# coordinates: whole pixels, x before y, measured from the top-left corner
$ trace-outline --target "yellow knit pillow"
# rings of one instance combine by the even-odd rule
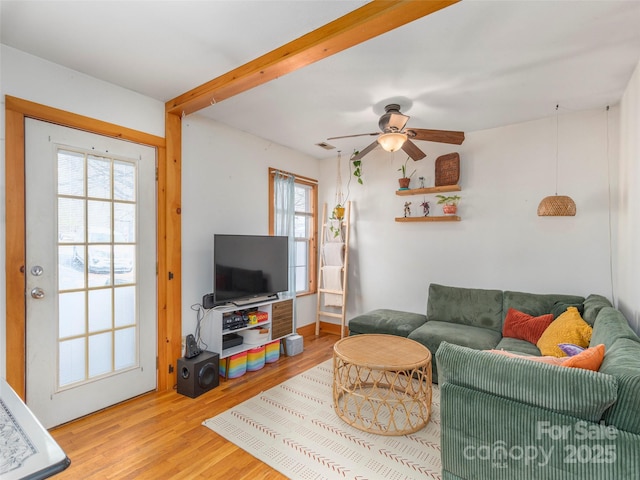
[[[562,314],[547,327],[536,344],[543,356],[563,357],[567,355],[558,347],[558,343],[571,343],[583,347],[588,347],[592,333],[592,329],[581,317],[576,307],[568,307],[566,312]]]

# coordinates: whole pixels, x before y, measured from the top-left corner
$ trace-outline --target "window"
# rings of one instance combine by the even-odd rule
[[[317,274],[317,226],[318,222],[317,211],[317,181],[312,179],[280,171],[280,173],[294,176],[294,190],[295,213],[294,217],[295,249],[296,291],[297,295],[312,294],[316,292]],[[274,180],[276,169],[269,168],[269,233],[273,234],[277,220],[276,215],[280,214],[274,210]]]

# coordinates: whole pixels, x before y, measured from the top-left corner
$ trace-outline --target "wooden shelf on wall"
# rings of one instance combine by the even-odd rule
[[[454,215],[449,215],[445,216],[439,216],[405,217],[396,217],[395,220],[397,222],[447,222],[460,221],[461,217]]]
[[[448,186],[440,186],[423,188],[402,190],[396,190],[396,195],[403,196],[425,194],[430,194],[448,192],[461,191],[461,187],[458,185],[450,185]]]

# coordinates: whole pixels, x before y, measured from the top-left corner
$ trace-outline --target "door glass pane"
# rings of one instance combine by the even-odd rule
[[[121,242],[125,242],[127,243],[136,241],[136,226],[135,217],[136,213],[135,204],[125,203],[114,203],[114,239],[116,243]]]
[[[120,287],[115,289],[115,326],[119,327],[131,325],[135,325],[136,321],[135,311],[136,301],[135,294],[136,290],[134,286],[128,286],[126,287]]]
[[[112,289],[108,288],[89,291],[89,305],[88,309],[89,313],[89,333],[103,330],[110,329],[112,325]]]
[[[81,338],[59,342],[59,385],[63,386],[85,380],[85,338]]]
[[[110,285],[111,283],[110,277],[111,269],[111,245],[90,245],[88,248],[88,258],[89,286],[92,287]]]
[[[58,195],[71,195],[80,196],[84,195],[84,154],[70,151],[58,150]]]
[[[89,156],[88,161],[88,173],[87,180],[88,197],[110,199],[111,197],[111,161],[108,159],[97,157]]]
[[[114,162],[114,200],[134,201],[135,199],[136,170],[134,165],[130,163],[120,162]]]
[[[112,353],[112,336],[111,332],[89,336],[89,378],[105,374],[112,371],[112,363],[111,359]]]
[[[75,246],[58,246],[58,290],[68,290],[84,288],[85,284],[84,269],[78,267],[75,257]]]
[[[63,338],[85,334],[85,294],[82,292],[59,293],[59,338]]]
[[[136,328],[127,328],[115,331],[115,368],[118,369],[128,368],[135,366],[136,352]]]
[[[85,210],[84,199],[62,197],[58,199],[58,239],[60,243],[84,242],[84,214]]]
[[[88,201],[87,209],[88,239],[88,243],[111,243],[111,202],[103,201]]]
[[[136,281],[135,274],[135,269],[136,261],[135,254],[136,252],[135,245],[114,245],[114,262],[115,284],[118,285],[126,283],[133,283]]]

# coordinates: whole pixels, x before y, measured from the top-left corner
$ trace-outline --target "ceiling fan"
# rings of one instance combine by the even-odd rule
[[[331,140],[363,136],[377,136],[376,141],[369,145],[351,158],[353,160],[359,160],[380,145],[385,150],[391,152],[401,149],[415,161],[422,159],[427,155],[411,140],[419,140],[460,145],[464,140],[464,132],[441,130],[433,130],[414,128],[404,129],[410,117],[400,112],[400,104],[390,104],[385,107],[385,112],[380,118],[378,124],[381,132],[341,136],[327,138]]]

